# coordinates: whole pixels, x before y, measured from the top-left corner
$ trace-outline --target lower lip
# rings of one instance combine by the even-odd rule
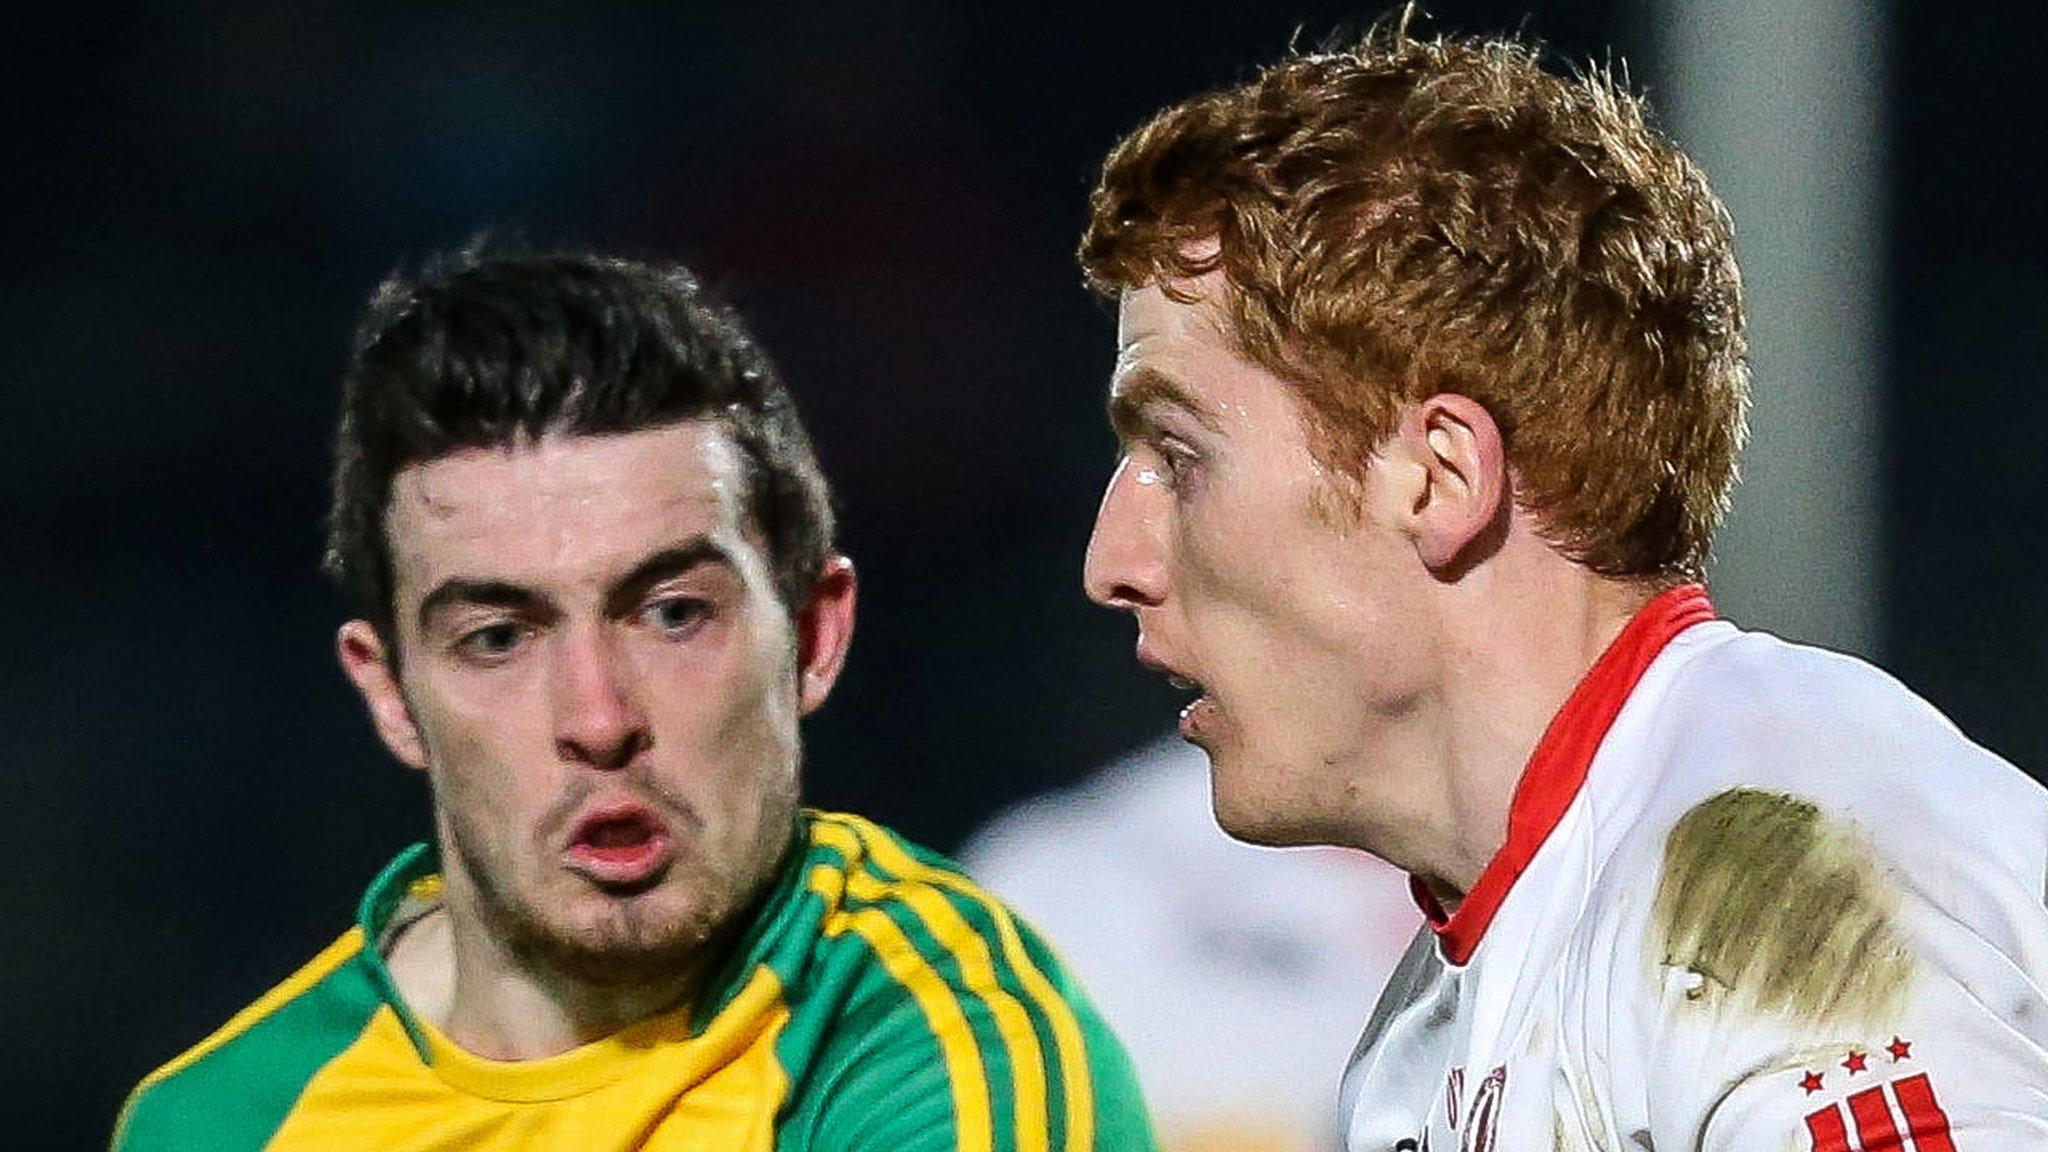
[[[579,842],[568,849],[566,856],[570,868],[598,884],[620,886],[642,883],[655,876],[670,863],[673,854],[671,840],[664,834],[655,834],[642,841],[628,845],[603,846]]]
[[[1219,707],[1205,694],[1190,703],[1180,713],[1178,731],[1183,739],[1193,743],[1201,744],[1206,736],[1211,735],[1221,719]]]

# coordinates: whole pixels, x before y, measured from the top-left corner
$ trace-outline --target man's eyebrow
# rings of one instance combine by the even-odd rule
[[[1121,441],[1140,439],[1142,434],[1154,427],[1154,423],[1143,415],[1143,410],[1152,405],[1165,405],[1182,410],[1204,428],[1212,432],[1221,432],[1221,427],[1215,416],[1206,410],[1187,385],[1153,367],[1138,367],[1118,378],[1108,400],[1108,420]]]
[[[710,562],[733,568],[734,562],[726,548],[709,538],[699,537],[652,554],[611,585],[606,594],[607,607],[619,611],[630,607],[650,586]],[[416,616],[423,631],[435,613],[456,603],[530,611],[546,605],[547,598],[532,589],[508,581],[454,577],[440,583],[422,600]]]
[[[476,580],[457,577],[442,581],[421,602],[417,612],[418,625],[424,630],[435,613],[448,606],[459,603],[515,609],[529,609],[544,603],[544,598],[531,589],[505,581],[491,580]]]
[[[630,610],[650,587],[704,565],[716,565],[736,570],[737,564],[727,548],[709,537],[698,537],[686,542],[661,550],[643,560],[608,589],[606,597],[608,610],[619,612]]]

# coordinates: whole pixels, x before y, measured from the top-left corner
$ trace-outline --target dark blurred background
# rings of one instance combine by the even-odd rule
[[[865,575],[859,641],[840,693],[810,728],[810,798],[863,811],[943,850],[1001,805],[1071,779],[1169,725],[1175,700],[1130,661],[1130,627],[1079,596],[1079,562],[1113,445],[1099,415],[1114,333],[1110,310],[1083,294],[1070,257],[1095,164],[1115,138],[1156,108],[1380,11],[1342,5],[494,5],[190,3],[68,10],[9,28],[0,415],[12,431],[0,456],[6,777],[0,1004],[11,1147],[101,1145],[125,1090],[338,934],[367,878],[427,825],[424,789],[380,750],[330,655],[340,605],[316,575],[333,385],[354,311],[381,274],[483,230],[686,259],[751,319],[796,389],[844,508],[844,541]],[[2048,415],[2048,243],[2040,226],[2043,8],[2018,1],[1814,5],[1795,16],[1757,17],[1746,3],[1444,3],[1436,29],[1525,32],[1567,57],[1623,61],[1730,197],[1758,312],[1758,431],[1716,587],[1730,615],[1878,657],[1983,742],[2038,774],[2048,762],[2048,613],[2034,587],[2047,559],[2036,493]]]

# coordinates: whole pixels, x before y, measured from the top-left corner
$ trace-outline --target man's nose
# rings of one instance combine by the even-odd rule
[[[1153,507],[1163,501],[1165,495],[1155,475],[1126,456],[1121,460],[1104,493],[1084,562],[1084,589],[1090,598],[1101,605],[1130,610],[1159,604],[1166,594],[1167,578],[1162,541],[1164,508]]]
[[[556,655],[554,695],[554,737],[558,755],[569,761],[607,769],[624,767],[652,742],[648,717],[639,702],[636,678],[629,659],[601,629],[572,630],[563,634]]]

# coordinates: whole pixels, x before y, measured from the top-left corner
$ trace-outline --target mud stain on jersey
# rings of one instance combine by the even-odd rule
[[[1743,788],[1724,792],[1691,809],[1674,827],[1666,842],[1663,872],[1655,904],[1656,954],[1664,965],[1699,974],[1686,998],[1762,1014],[1788,1014],[1815,1022],[1850,1023],[1874,1020],[1897,1007],[1912,975],[1913,959],[1891,923],[1898,898],[1881,876],[1871,852],[1852,825],[1825,817],[1814,803],[1786,794]]]

